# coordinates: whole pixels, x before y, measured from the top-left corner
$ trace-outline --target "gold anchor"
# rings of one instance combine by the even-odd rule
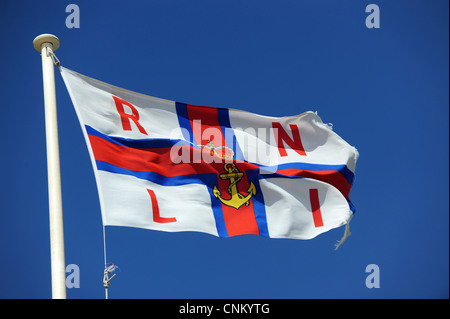
[[[228,191],[231,196],[231,198],[227,200],[221,197],[221,193],[215,185],[213,189],[213,194],[224,204],[233,208],[238,209],[244,204],[247,206],[249,205],[251,197],[256,194],[256,189],[252,181],[247,191],[248,195],[246,196],[238,192],[237,183],[244,177],[244,173],[239,171],[235,164],[236,163],[225,163],[224,168],[227,173],[221,174],[218,176],[223,180],[227,179],[231,182],[228,188]]]

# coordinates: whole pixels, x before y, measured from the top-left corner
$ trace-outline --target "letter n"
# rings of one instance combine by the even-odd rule
[[[144,128],[142,126],[139,122],[139,114],[136,108],[130,103],[126,101],[115,96],[113,96],[117,110],[121,118],[122,126],[124,131],[131,131],[131,125],[130,120],[132,120],[142,134],[148,135]],[[130,114],[125,113],[124,106],[124,105],[128,106],[130,108],[132,113]]]
[[[175,222],[178,220],[174,217],[170,217],[170,218],[165,217],[161,217],[160,215],[158,203],[156,197],[156,196],[153,190],[147,189],[148,192],[150,196],[152,204],[153,216],[153,221],[159,223],[168,223]]]
[[[274,133],[280,155],[283,157],[288,155],[283,142],[284,142],[292,149],[302,156],[306,156],[306,152],[304,150],[301,139],[298,127],[297,125],[291,124],[289,125],[292,133],[293,139],[287,133],[279,122],[272,122],[272,126],[274,130]]]

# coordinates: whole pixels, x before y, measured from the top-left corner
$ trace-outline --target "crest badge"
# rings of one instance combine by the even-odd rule
[[[239,171],[235,163],[229,163],[224,164],[225,173],[218,175],[223,180],[229,180],[229,185],[227,191],[232,197],[228,199],[223,199],[222,194],[216,186],[214,186],[213,191],[214,196],[220,200],[223,204],[234,208],[237,210],[244,205],[248,206],[253,195],[256,195],[256,189],[252,181],[247,191],[247,195],[242,194],[238,190],[238,184],[244,176],[243,172]]]

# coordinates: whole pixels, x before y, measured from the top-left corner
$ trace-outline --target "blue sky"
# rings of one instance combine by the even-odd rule
[[[50,255],[42,75],[40,55],[33,49],[32,40],[41,33],[53,33],[61,39],[61,47],[55,52],[63,66],[94,78],[141,93],[186,103],[235,108],[271,116],[295,115],[310,110],[318,112],[325,123],[333,123],[336,132],[360,152],[355,181],[350,197],[358,210],[351,223],[351,236],[337,252],[332,249],[344,231],[343,227],[329,231],[311,240],[271,239],[249,235],[223,239],[200,233],[169,233],[121,227],[107,227],[106,232],[108,260],[119,266],[118,276],[111,281],[110,298],[449,298],[449,292],[449,145],[449,82],[448,1],[213,1],[74,1],[80,8],[80,29],[70,29],[65,26],[67,1],[19,1],[0,2],[0,28],[3,40],[1,81],[2,113],[0,123],[2,128],[0,165],[3,169],[0,190],[0,298],[51,298]],[[93,171],[78,120],[61,76],[56,74],[66,257],[66,264],[77,264],[80,269],[80,288],[67,289],[68,298],[103,298],[103,246],[101,217]],[[365,6],[375,2],[380,8],[380,29],[367,29]],[[368,289],[365,284],[368,264],[377,264],[380,270],[380,288]]]

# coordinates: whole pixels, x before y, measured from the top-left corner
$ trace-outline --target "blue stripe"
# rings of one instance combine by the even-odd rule
[[[356,212],[356,209],[353,203],[348,200],[347,201],[349,205],[349,207],[353,214],[357,213]]]
[[[252,196],[253,207],[257,224],[258,225],[259,233],[262,236],[271,238],[270,237],[267,223],[267,219],[265,207],[264,197],[261,190],[259,180],[263,177],[258,174],[258,169],[253,170],[247,170],[246,172],[248,179],[250,185],[252,181],[255,186],[256,190],[256,194]]]
[[[221,127],[223,135],[224,135],[226,143],[228,147],[232,148],[235,154],[234,159],[241,161],[244,161],[244,157],[241,149],[239,145],[233,129],[231,127],[229,115],[229,109],[223,108],[217,108],[218,121]]]
[[[210,194],[211,204],[211,208],[212,208],[217,230],[219,237],[229,238],[229,235],[226,228],[221,202],[217,199],[213,193],[213,187],[215,186],[211,186],[207,188]],[[215,175],[212,184],[209,185],[215,185],[217,182],[217,178]]]
[[[195,141],[195,139],[189,119],[189,118],[187,110],[187,104],[182,103],[178,102],[175,102],[176,106],[176,110],[180,127],[183,135],[184,139],[189,142],[196,146],[197,144]]]
[[[300,169],[312,171],[324,171],[328,170],[333,171],[337,171],[346,178],[349,183],[352,184],[354,179],[354,173],[345,165],[314,164],[309,163],[295,162],[288,163],[272,166],[264,166],[260,165],[262,171],[273,172],[284,169]],[[253,164],[258,165],[257,162]]]
[[[212,178],[216,181],[216,174],[201,174],[185,175],[170,177],[165,176],[154,172],[142,171],[134,171],[119,167],[108,163],[103,161],[96,161],[97,169],[113,173],[132,176],[136,177],[140,179],[147,180],[163,186],[176,186],[192,184],[204,184],[208,186],[214,183]]]
[[[131,148],[139,149],[146,148],[161,148],[172,147],[175,145],[191,145],[187,142],[182,140],[176,139],[159,138],[139,139],[132,139],[120,137],[114,137],[106,135],[102,133],[87,125],[85,125],[86,130],[89,135],[98,137],[103,139],[114,144]]]

